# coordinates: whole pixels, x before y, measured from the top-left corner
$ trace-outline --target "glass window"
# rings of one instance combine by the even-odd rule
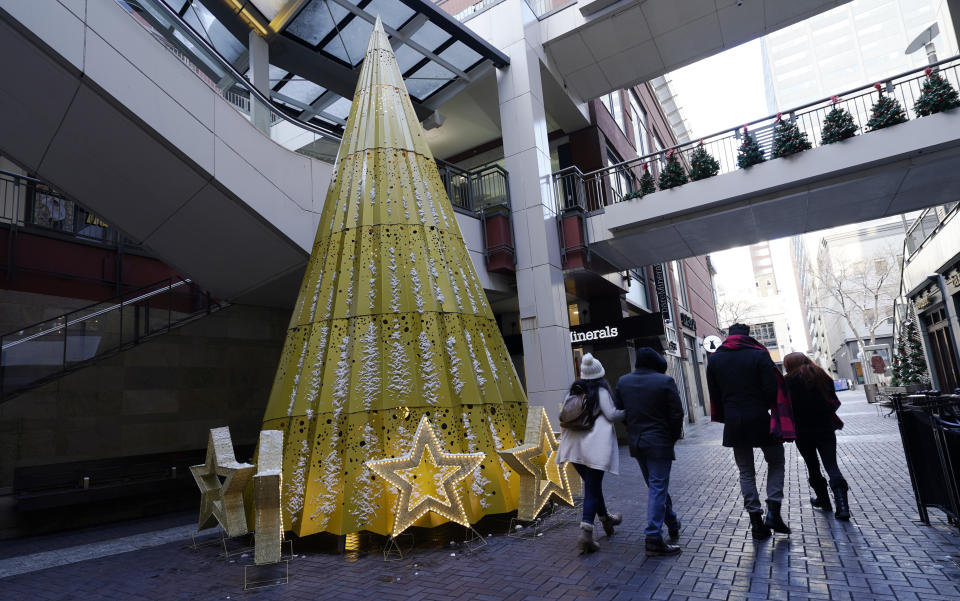
[[[464,71],[482,59],[481,55],[458,40],[452,45],[437,55],[447,61],[455,67]]]
[[[632,126],[635,146],[638,156],[644,156],[649,154],[649,146],[647,126],[647,118],[646,113],[639,103],[634,92],[629,95],[632,115]]]
[[[435,62],[430,61],[407,78],[406,83],[408,93],[415,98],[422,100],[451,80],[455,78],[455,74]]]
[[[286,31],[314,47],[333,30],[336,23],[343,19],[349,12],[338,4],[317,0],[306,5],[287,27]],[[342,50],[342,44],[339,45]]]
[[[629,301],[641,308],[647,311],[652,311],[650,301],[646,278],[643,269],[629,271],[630,282],[629,280],[629,288],[626,296]]]
[[[340,30],[337,36],[332,39],[323,49],[325,51],[351,65],[356,65],[361,62],[374,25],[360,18],[356,17]]]
[[[626,133],[625,121],[621,94],[619,90],[618,90],[611,93],[611,104],[613,108],[612,114],[615,121],[623,133]]]
[[[224,27],[204,5],[194,1],[189,7],[184,17],[185,21],[211,44],[223,58],[232,63],[237,60],[245,50],[245,46]]]
[[[633,177],[629,169],[623,168],[617,168],[608,170],[608,181],[612,195],[611,202],[618,202],[626,195],[633,191]],[[607,148],[607,167],[612,167],[623,162],[613,149]]]
[[[671,262],[671,269],[674,273],[676,278],[678,289],[678,301],[681,307],[689,310],[689,298],[684,268],[682,262],[676,260]]]

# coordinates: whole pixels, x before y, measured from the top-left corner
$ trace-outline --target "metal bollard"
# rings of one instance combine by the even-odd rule
[[[89,489],[90,481],[90,477],[88,476],[84,476],[81,482],[83,490],[84,489]]]

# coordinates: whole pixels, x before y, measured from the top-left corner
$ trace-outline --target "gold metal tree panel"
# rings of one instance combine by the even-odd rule
[[[462,238],[457,221],[406,90],[386,34],[378,22],[370,40],[308,266],[291,321],[262,428],[284,430],[283,526],[301,536],[319,532],[346,534],[364,530],[387,535],[392,529],[397,492],[363,464],[367,460],[397,457],[408,452],[420,419],[427,415],[446,453],[485,453],[484,462],[459,484],[469,522],[517,508],[518,481],[495,451],[515,447],[526,420],[526,398]],[[447,521],[430,512],[414,524],[428,527]]]

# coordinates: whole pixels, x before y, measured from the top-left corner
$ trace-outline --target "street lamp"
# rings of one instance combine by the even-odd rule
[[[936,50],[933,41],[939,34],[939,27],[937,23],[934,23],[918,35],[906,48],[905,52],[906,56],[924,47],[927,54],[928,63],[933,64],[937,62]]]

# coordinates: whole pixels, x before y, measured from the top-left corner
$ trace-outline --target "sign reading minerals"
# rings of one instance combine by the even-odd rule
[[[570,341],[572,346],[580,346],[587,344],[608,346],[625,344],[629,340],[648,337],[656,337],[663,334],[663,323],[659,314],[642,314],[621,319],[574,326],[570,327]]]
[[[663,320],[670,320],[670,307],[669,298],[667,294],[665,276],[662,264],[657,264],[653,266],[656,292],[661,315]]]

